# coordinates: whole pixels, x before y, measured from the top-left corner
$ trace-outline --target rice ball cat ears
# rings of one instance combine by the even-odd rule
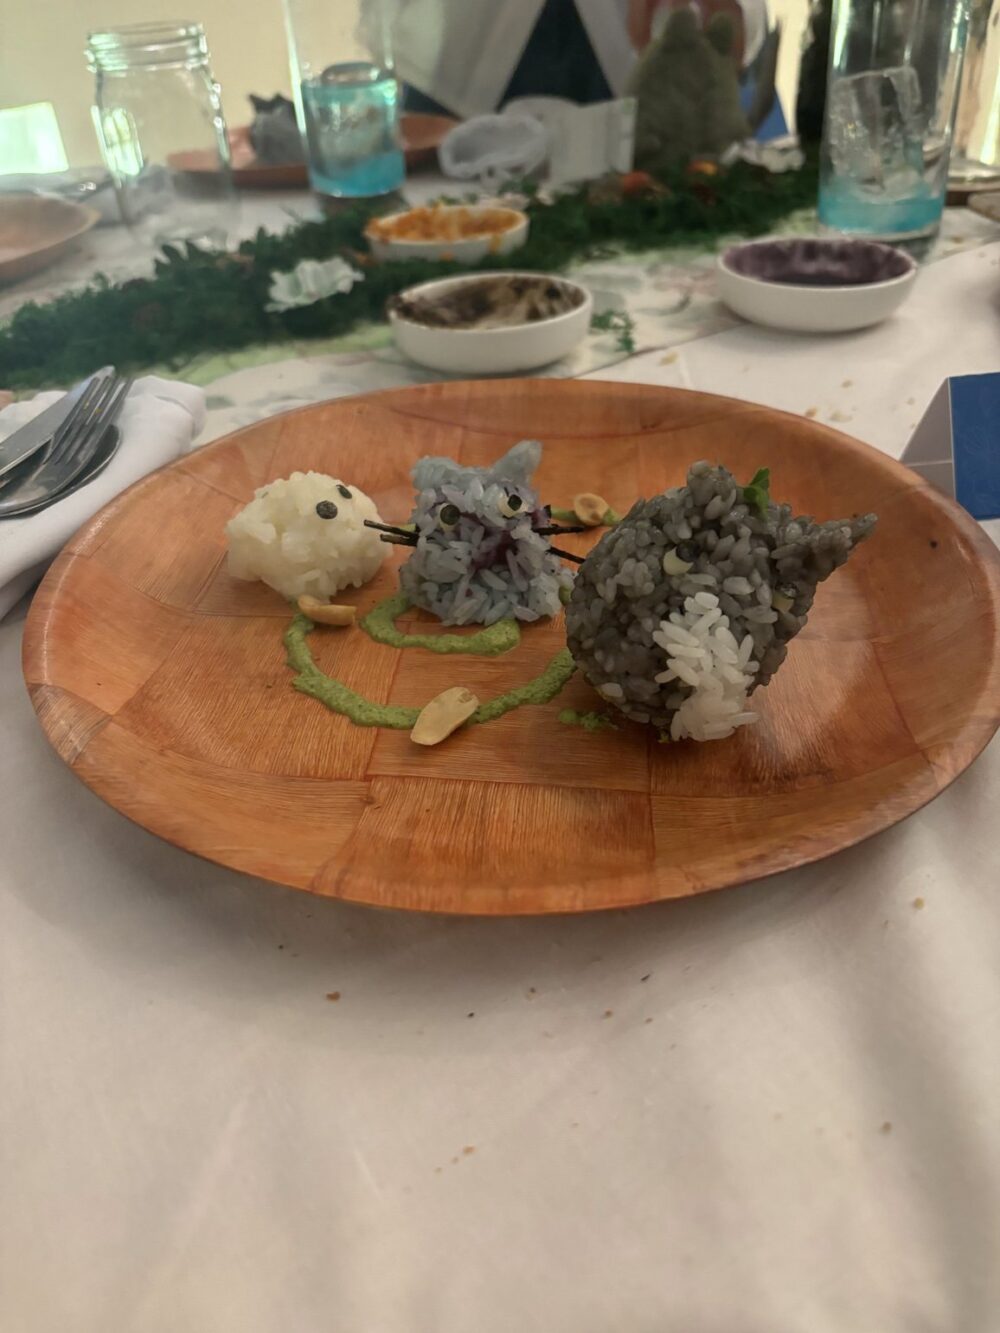
[[[448,542],[448,533],[430,532],[421,517],[441,509],[441,492],[447,487],[448,502],[443,509],[454,510],[455,522],[444,525],[450,529],[465,515],[486,527],[509,526],[524,518],[528,519],[528,528],[519,532],[518,540],[584,531],[582,526],[565,526],[552,522],[548,510],[539,505],[537,494],[532,485],[532,478],[541,460],[542,446],[538,440],[523,440],[512,446],[497,462],[485,467],[467,466],[445,457],[426,457],[416,462],[412,474],[418,497],[411,521],[405,526],[368,522],[367,526],[378,528],[385,542],[415,548],[423,541]],[[495,498],[498,487],[501,493],[497,512],[485,518],[482,506],[492,487]],[[579,564],[582,557],[550,547],[552,554]],[[505,548],[496,552],[498,558],[506,556]],[[504,501],[503,490],[511,492]]]
[[[523,440],[516,444],[490,467],[467,467],[445,457],[425,457],[416,464],[412,474],[415,487],[418,492],[434,489],[443,485],[465,482],[474,475],[487,484],[492,482],[528,486],[541,460],[542,446],[538,440]]]

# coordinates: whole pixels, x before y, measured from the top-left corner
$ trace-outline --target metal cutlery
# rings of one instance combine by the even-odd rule
[[[96,378],[88,385],[73,415],[40,458],[31,460],[31,465],[5,484],[0,480],[0,519],[35,512],[62,498],[84,477],[101,449],[108,431],[119,415],[132,382],[113,373]]]
[[[83,381],[65,394],[61,399],[44,410],[0,442],[0,480],[52,441],[55,434],[79,408],[80,400],[94,379]]]
[[[68,486],[53,496],[49,496],[32,504],[27,503],[14,514],[8,515],[9,518],[16,519],[32,515],[66,498],[88,484],[103,472],[117,454],[121,441],[121,432],[117,426],[110,426],[105,432],[96,451],[86,469]]]
[[[87,414],[98,400],[100,394],[114,378],[113,368],[105,368],[83,384],[82,392],[66,417],[60,424],[47,442],[0,479],[0,491],[9,496],[15,490],[26,487],[36,478],[47,462],[74,439],[79,438],[80,428],[87,419]]]

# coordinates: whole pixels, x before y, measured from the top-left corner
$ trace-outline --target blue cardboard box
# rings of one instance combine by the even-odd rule
[[[949,378],[945,381],[931,402],[902,456],[902,461],[932,484],[953,498],[978,520],[1000,517],[1000,372]]]

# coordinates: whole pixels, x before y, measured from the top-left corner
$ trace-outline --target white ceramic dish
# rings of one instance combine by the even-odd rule
[[[521,247],[527,239],[529,225],[527,216],[519,210],[490,206],[444,205],[434,210],[441,214],[464,213],[474,214],[487,213],[502,216],[504,229],[486,235],[447,240],[421,240],[381,239],[366,232],[366,239],[373,256],[380,260],[422,259],[427,260],[451,259],[464,264],[476,263],[488,255],[506,255]],[[376,219],[380,223],[392,223],[405,216],[405,211]]]
[[[750,242],[729,248],[717,260],[717,283],[719,296],[733,311],[749,321],[775,328],[799,332],[822,333],[844,332],[876,324],[893,314],[907,296],[916,277],[917,263],[905,252],[876,242],[851,238],[785,238]]]
[[[477,328],[473,327],[445,328],[419,323],[390,308],[389,317],[396,344],[405,355],[422,366],[452,374],[482,375],[519,373],[550,364],[568,354],[588,333],[593,307],[592,295],[584,288],[565,279],[536,274],[504,273],[442,279],[409,288],[398,299],[432,301],[469,285],[523,278],[557,285],[578,302],[569,310],[547,317],[502,327]]]

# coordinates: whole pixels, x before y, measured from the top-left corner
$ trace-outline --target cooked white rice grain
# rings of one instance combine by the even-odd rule
[[[654,676],[654,681],[660,685],[676,678],[691,687],[691,693],[684,699],[671,719],[670,734],[673,740],[689,738],[699,741],[724,739],[738,727],[757,721],[757,714],[745,707],[754,679],[754,672],[748,668],[742,649],[735,651],[736,641],[729,627],[729,621],[719,609],[717,598],[699,594],[697,599],[688,599],[681,626],[664,620],[652,637],[667,652],[667,668]],[[744,640],[748,656],[753,644],[748,634]],[[693,642],[679,640],[680,633]],[[606,684],[600,690],[608,697]]]

